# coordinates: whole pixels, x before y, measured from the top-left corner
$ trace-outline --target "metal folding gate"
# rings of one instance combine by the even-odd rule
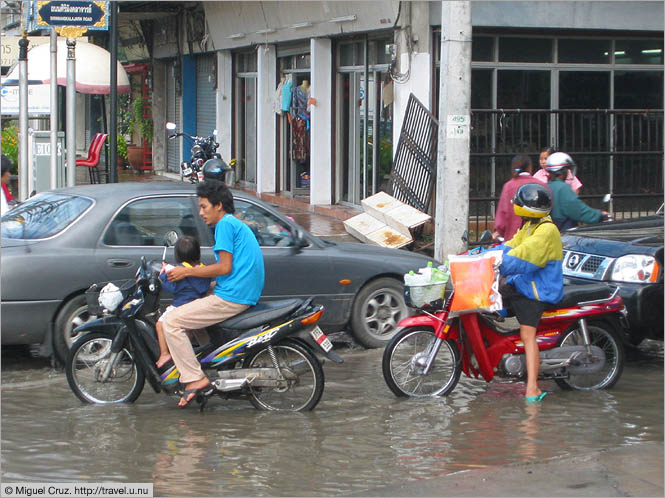
[[[198,136],[210,136],[216,127],[215,65],[215,55],[202,55],[197,57],[196,61],[197,69],[197,98],[196,111],[197,120],[196,127]]]
[[[423,212],[429,212],[433,190],[436,179],[436,168],[438,141],[438,121],[412,93],[408,101],[393,164],[388,188],[391,195],[397,199],[410,205]]]

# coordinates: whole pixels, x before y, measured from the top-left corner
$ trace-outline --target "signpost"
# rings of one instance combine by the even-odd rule
[[[67,37],[67,72],[66,95],[67,108],[66,117],[66,146],[67,186],[75,186],[76,135],[75,90],[75,56],[76,38],[82,36],[87,30],[108,30],[108,1],[53,0],[49,1],[32,1],[32,12],[29,17],[31,29],[42,29],[46,27],[51,27],[61,35]],[[52,81],[57,76],[52,75]],[[56,141],[54,136],[52,142]],[[51,132],[56,133],[52,128]]]

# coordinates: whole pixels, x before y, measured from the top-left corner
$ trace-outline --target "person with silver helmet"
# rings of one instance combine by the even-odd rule
[[[556,304],[563,298],[563,282],[562,263],[563,255],[561,237],[559,231],[549,215],[552,208],[552,195],[547,187],[539,183],[530,183],[519,186],[512,200],[514,213],[523,219],[522,226],[509,241],[499,247],[504,252],[500,271],[503,278],[500,288],[505,307],[513,311],[520,325],[520,334],[525,350],[527,373],[527,382],[525,394],[525,401],[530,404],[539,404],[546,395],[539,387],[537,382],[540,362],[538,345],[536,339],[536,330],[547,303]]]
[[[546,167],[549,177],[548,186],[551,190],[553,195],[553,206],[551,215],[554,222],[561,231],[578,226],[579,223],[596,223],[608,217],[608,212],[591,208],[580,199],[565,181],[569,172],[575,165],[571,156],[563,152],[556,152],[547,157]]]

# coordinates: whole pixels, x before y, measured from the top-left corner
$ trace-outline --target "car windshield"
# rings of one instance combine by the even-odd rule
[[[92,203],[92,199],[76,196],[67,195],[56,193],[48,192],[37,195],[9,211],[1,219],[1,230],[2,238],[17,239],[41,239],[50,237],[62,231],[79,217]]]

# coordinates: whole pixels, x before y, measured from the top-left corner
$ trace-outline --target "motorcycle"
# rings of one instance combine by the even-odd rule
[[[306,411],[314,409],[320,400],[324,389],[324,373],[316,352],[337,363],[344,362],[332,349],[332,343],[316,324],[324,312],[323,306],[313,304],[311,298],[261,302],[240,314],[206,329],[211,339],[209,343],[194,349],[203,370],[211,381],[211,388],[197,395],[196,400],[202,411],[211,397],[247,399],[259,410]],[[155,325],[159,304],[161,263],[153,262],[148,264],[143,257],[134,279],[116,284],[123,297],[115,309],[99,309],[100,285],[94,284],[86,293],[89,309],[103,316],[76,328],[75,333],[84,333],[72,346],[66,362],[66,374],[69,386],[77,397],[85,403],[104,404],[135,401],[140,395],[147,380],[155,392],[182,396],[184,388],[178,383],[179,373],[172,361],[158,370],[155,364],[159,354]],[[172,232],[166,236],[172,241],[178,235]]]
[[[192,183],[197,183],[203,181],[203,167],[206,161],[213,158],[222,159],[221,155],[215,151],[219,146],[216,140],[218,130],[214,130],[212,135],[205,137],[193,136],[183,132],[176,132],[177,124],[170,122],[166,124],[167,130],[174,132],[167,138],[174,139],[183,136],[192,140],[193,144],[190,150],[191,154],[191,160],[181,162],[181,173],[183,178],[187,178]]]
[[[495,376],[515,381],[524,381],[526,374],[526,358],[516,319],[496,312],[450,312],[454,290],[447,287],[442,298],[429,302],[413,302],[409,288],[405,287],[405,296],[409,306],[415,308],[418,314],[403,319],[398,325],[401,329],[386,346],[382,360],[382,370],[385,382],[395,395],[417,397],[449,395],[459,381],[462,372],[467,376],[492,381]],[[587,391],[610,388],[619,380],[624,366],[624,352],[620,332],[627,322],[626,309],[620,296],[608,286],[597,284],[564,287],[564,298],[555,305],[548,305],[537,328],[537,340],[540,352],[540,379],[552,379],[563,389],[574,389]]]

